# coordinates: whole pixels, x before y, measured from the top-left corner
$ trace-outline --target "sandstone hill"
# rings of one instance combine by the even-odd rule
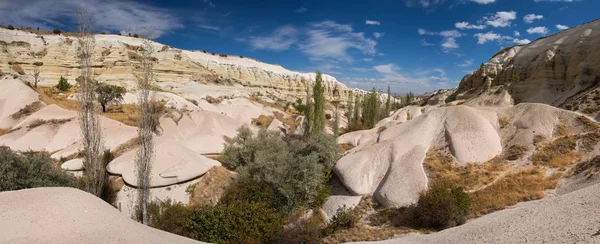
[[[315,80],[315,73],[301,73],[288,70],[278,65],[264,63],[248,57],[213,53],[205,51],[191,51],[179,49],[151,41],[155,52],[156,64],[154,68],[157,85],[164,90],[177,93],[188,99],[199,100],[207,96],[218,97],[245,97],[258,94],[294,103],[298,97],[304,97],[306,93],[306,86]],[[64,75],[72,84],[79,75],[78,59],[76,55],[78,46],[76,37],[69,33],[63,35],[37,34],[33,31],[11,30],[0,28],[0,74],[10,74],[28,79],[35,66],[41,67],[42,85],[55,85],[60,77]],[[95,35],[96,43],[93,64],[96,77],[100,81],[122,85],[129,89],[136,87],[136,62],[141,58],[136,52],[145,39],[116,35],[99,35]],[[329,75],[323,75],[326,96],[330,100],[345,100],[352,90]]]
[[[471,104],[478,106],[495,106],[500,103],[513,104],[528,102],[543,103],[570,110],[579,111],[598,119],[600,110],[600,20],[595,20],[590,22],[555,34],[547,37],[540,38],[526,45],[519,45],[503,49],[496,54],[487,62],[482,64],[480,68],[464,77],[455,91],[444,94],[449,102],[455,100],[471,100]]]

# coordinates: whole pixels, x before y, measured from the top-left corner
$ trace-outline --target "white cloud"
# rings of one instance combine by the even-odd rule
[[[380,21],[371,20],[367,20],[364,22],[368,25],[380,25]]]
[[[484,29],[487,27],[484,25],[479,25],[471,24],[468,22],[457,22],[455,25],[456,28],[461,29]]]
[[[373,35],[376,39],[380,39],[379,38],[384,36],[385,34],[386,33],[374,32]]]
[[[505,39],[511,39],[511,37],[503,36],[494,32],[490,31],[491,32],[483,33],[478,33],[474,35],[474,36],[478,38],[478,44],[484,44],[490,41],[501,41]]]
[[[529,14],[525,15],[524,19],[523,19],[525,23],[531,24],[532,23],[536,20],[540,20],[544,18],[544,16],[542,15]]]
[[[77,9],[84,11],[88,11],[89,16],[97,30],[108,30],[112,32],[116,32],[138,34],[152,39],[157,38],[175,29],[184,27],[179,18],[161,8],[155,7],[149,4],[144,4],[135,2],[112,0],[29,0],[25,9],[23,6],[23,2],[19,0],[3,0],[4,7],[0,9],[1,23],[10,24],[34,28],[39,27],[44,29],[59,28],[66,30],[75,30],[76,16],[72,10]],[[209,0],[206,4],[212,4]]]
[[[219,26],[211,25],[210,25],[201,24],[197,26],[203,29],[218,31],[221,31],[221,28]]]
[[[473,2],[480,4],[486,4],[493,3],[497,0],[470,0]]]
[[[549,31],[547,27],[540,26],[538,27],[534,27],[527,29],[527,32],[530,34],[539,34],[544,35],[548,33]]]
[[[424,8],[435,7],[435,6],[444,4],[445,0],[405,0],[405,3],[407,7],[412,7],[416,5],[419,5]]]
[[[300,8],[295,10],[296,13],[303,13],[307,11],[308,9],[304,7],[300,7]]]
[[[297,35],[298,37],[299,32],[295,27],[291,26],[284,26],[275,30],[268,35],[264,36],[255,36],[249,37],[249,42],[251,46],[255,49],[269,50],[274,51],[283,51],[288,49],[294,44],[298,41]]]
[[[398,69],[398,67],[396,65],[392,64],[389,64],[385,65],[381,65],[375,66],[372,68],[380,73],[387,74],[392,74],[396,72],[394,71]]]
[[[469,67],[473,64],[474,60],[467,60],[463,63],[457,64],[458,67]]]
[[[512,42],[523,45],[524,44],[529,44],[531,41],[528,39],[520,39],[516,38],[512,40],[514,41]]]
[[[424,46],[435,46],[435,44],[427,42],[427,40],[423,39],[421,41],[421,45]]]
[[[488,25],[495,27],[507,27],[511,25],[511,21],[516,19],[517,14],[515,11],[511,11],[505,12],[507,11],[499,11],[501,12],[496,12],[493,16],[485,17],[484,18],[485,23]]]
[[[300,48],[303,52],[311,57],[326,58],[347,62],[352,62],[353,60],[349,52],[351,50],[356,50],[367,55],[374,55],[377,53],[375,47],[377,42],[372,39],[365,37],[364,33],[360,32],[353,32],[351,25],[345,25],[339,24],[333,21],[324,21],[322,22],[312,23],[309,30],[305,33],[308,37],[308,39],[300,44]]]
[[[452,38],[447,38],[443,41],[441,45],[444,50],[447,50],[459,48],[459,46],[456,42],[455,38],[450,37]]]
[[[569,27],[565,25],[557,24],[556,27],[558,30],[565,30],[569,28]]]
[[[516,31],[513,32],[515,37],[519,37],[520,36],[520,32]]]
[[[451,38],[455,38],[463,36],[463,34],[456,30],[447,30],[439,33],[439,35],[444,37]]]
[[[368,62],[374,61],[373,60],[373,58],[364,58],[363,61]]]

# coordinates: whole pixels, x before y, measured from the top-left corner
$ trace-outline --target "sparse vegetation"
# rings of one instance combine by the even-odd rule
[[[59,29],[55,28],[54,30],[53,28],[53,34],[57,34],[57,35],[62,33],[63,32]]]
[[[43,105],[41,102],[37,101],[35,102],[30,104],[21,109],[17,112],[11,115],[11,118],[14,120],[19,120],[28,116],[40,110],[43,106]]]
[[[27,129],[30,130],[31,130],[40,126],[44,125],[57,126],[72,121],[72,118],[69,118],[65,119],[56,119],[44,120],[38,119],[31,122],[27,125]]]
[[[56,86],[57,89],[64,92],[69,90],[72,86],[67,80],[67,79],[61,76],[57,85]]]
[[[581,158],[581,154],[575,150],[577,145],[575,136],[564,136],[566,137],[561,137],[552,142],[543,145],[532,155],[531,159],[535,165],[540,165],[563,169],[571,165]]]
[[[453,185],[446,181],[437,181],[432,184],[428,190],[420,194],[419,200],[412,210],[412,218],[416,227],[424,228],[443,229],[463,224],[466,220],[469,210],[471,202],[470,196],[460,187]]]
[[[114,103],[119,104],[121,103],[123,99],[123,94],[127,92],[126,91],[124,87],[115,85],[105,84],[101,83],[97,88],[97,99],[101,106],[104,113],[106,112],[106,108],[108,104]]]
[[[12,66],[11,66],[13,70],[14,71],[21,75],[25,75],[26,74],[22,67],[18,64],[12,64]]]
[[[345,205],[337,209],[336,214],[332,218],[323,231],[324,236],[330,235],[340,230],[349,229],[355,227],[358,223],[360,219],[362,214],[359,208],[348,208]]]
[[[510,125],[511,123],[511,121],[509,117],[505,116],[499,116],[498,118],[499,124],[501,129],[503,129]]]

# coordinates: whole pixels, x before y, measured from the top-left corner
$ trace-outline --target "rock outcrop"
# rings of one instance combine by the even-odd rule
[[[156,62],[154,68],[157,85],[164,90],[175,92],[186,98],[198,100],[207,96],[218,97],[218,96],[235,97],[259,94],[290,102],[294,102],[299,97],[304,97],[306,93],[306,86],[315,80],[315,73],[301,73],[288,70],[278,65],[264,63],[254,59],[240,56],[210,53],[205,51],[187,51],[150,41],[155,53]],[[64,75],[72,84],[80,74],[77,56],[77,38],[68,33],[61,35],[41,35],[25,31],[0,28],[0,73],[15,75],[31,80],[28,76],[36,66],[41,68],[41,85],[55,85],[60,77]],[[141,57],[136,52],[145,39],[116,35],[100,35],[95,36],[96,41],[93,64],[96,77],[99,81],[122,85],[129,89],[135,88],[138,64]],[[329,75],[323,75],[326,98],[344,101],[352,90]]]
[[[569,29],[547,37],[540,38],[526,45],[519,45],[507,48],[499,52],[477,70],[465,76],[460,83],[456,91],[451,97],[459,100],[476,98],[480,98],[478,106],[493,106],[496,102],[493,97],[509,95],[500,99],[505,103],[512,103],[516,104],[527,102],[543,103],[575,111],[579,111],[598,118],[600,110],[600,19]],[[488,95],[488,99],[481,99],[481,95]]]

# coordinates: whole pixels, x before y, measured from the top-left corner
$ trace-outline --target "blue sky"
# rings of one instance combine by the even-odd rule
[[[418,94],[438,89],[455,87],[464,75],[474,70],[501,48],[527,42],[597,18],[600,1],[594,0],[389,0],[306,1],[278,0],[255,1],[245,0],[234,1],[216,0],[174,1],[68,0],[33,0],[25,6],[21,0],[0,0],[0,24],[48,29],[56,28],[75,30],[73,9],[87,10],[98,29],[114,33],[138,33],[177,48],[215,52],[253,57],[264,62],[279,64],[288,69],[303,72],[312,72],[317,69],[334,76],[348,86],[369,89],[373,86],[385,90],[389,83],[393,92],[400,93],[411,91]]]

